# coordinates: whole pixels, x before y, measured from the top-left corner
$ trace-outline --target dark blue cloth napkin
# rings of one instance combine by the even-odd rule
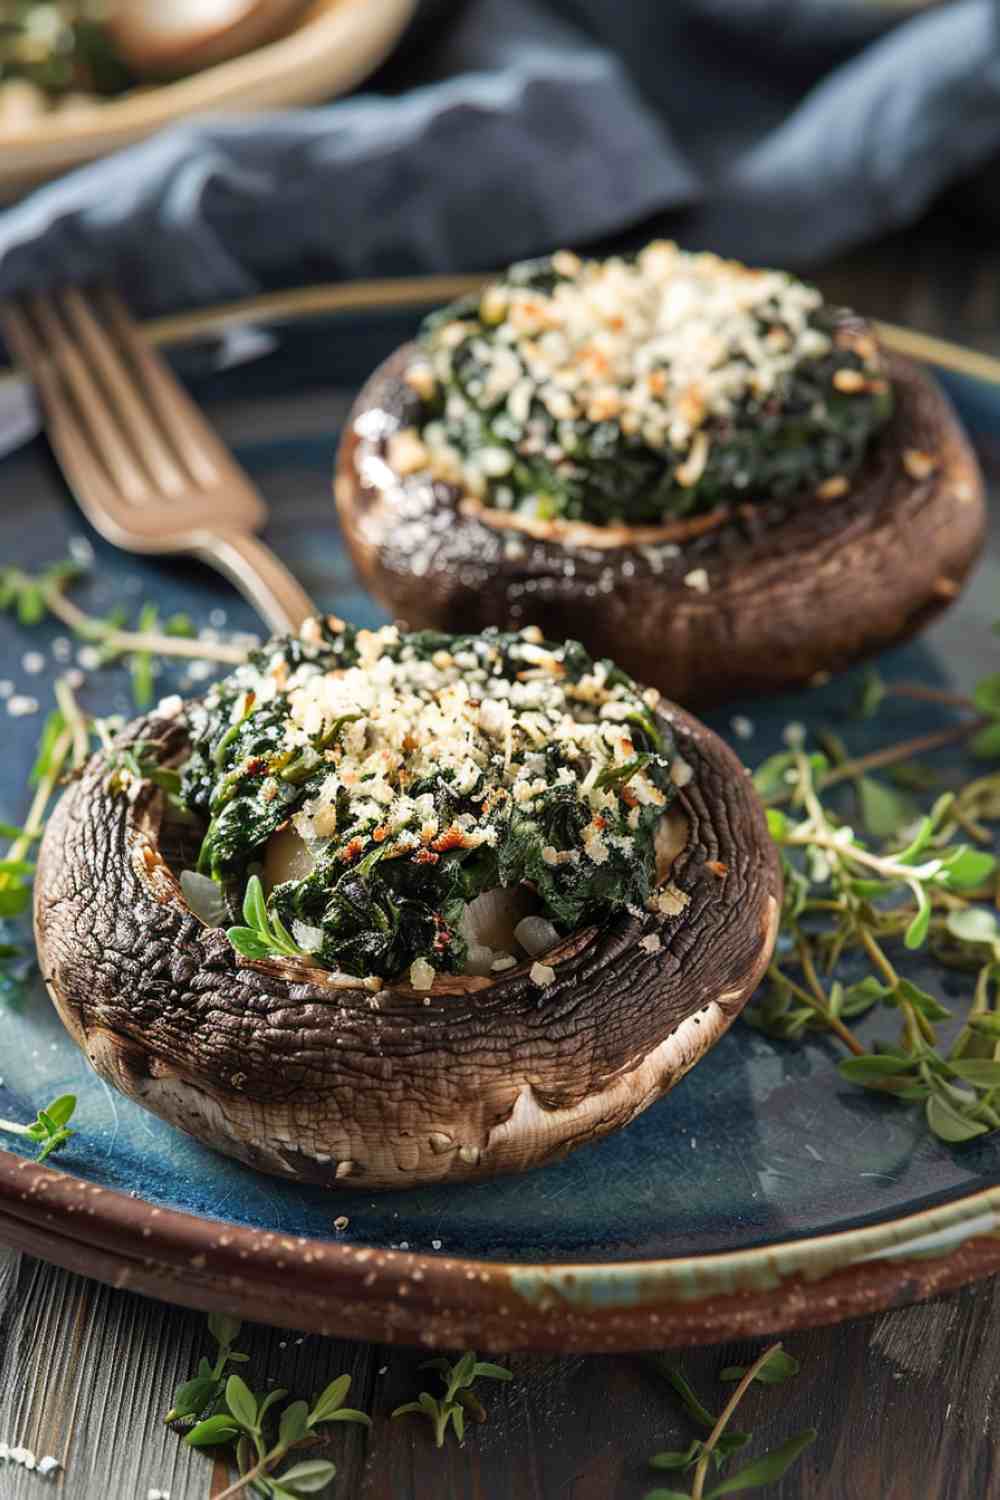
[[[177,126],[140,145],[75,172],[0,215],[0,295],[38,283],[110,275],[147,312],[238,295],[298,280],[485,268],[561,245],[582,245],[651,218],[682,241],[760,262],[804,265],[918,215],[935,193],[1000,150],[1000,47],[995,0],[962,0],[923,6],[880,0],[472,0],[445,10],[423,45],[403,45],[369,91],[324,107],[285,114],[206,119]]]

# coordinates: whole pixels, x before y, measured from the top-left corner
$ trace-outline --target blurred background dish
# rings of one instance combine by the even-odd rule
[[[0,21],[0,199],[9,199],[55,175],[145,137],[172,121],[207,112],[253,112],[318,102],[352,89],[379,65],[409,22],[417,0],[200,0],[168,5],[151,0],[120,0],[118,5],[81,4],[65,8],[32,0],[16,0],[12,15]]]

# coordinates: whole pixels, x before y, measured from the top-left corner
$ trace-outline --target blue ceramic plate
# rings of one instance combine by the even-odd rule
[[[1000,1138],[950,1148],[929,1137],[919,1113],[839,1082],[836,1049],[821,1039],[787,1047],[738,1024],[681,1085],[623,1131],[535,1174],[484,1183],[385,1194],[325,1191],[265,1177],[212,1152],[113,1092],[94,1075],[60,1024],[31,966],[0,994],[0,1117],[27,1120],[57,1092],[77,1093],[79,1131],[51,1171],[0,1151],[0,1238],[104,1277],[199,1305],[226,1305],[280,1322],[383,1337],[506,1344],[622,1346],[823,1319],[960,1279],[1000,1261]],[[173,321],[157,328],[195,394],[271,504],[269,539],[320,605],[367,626],[386,618],[352,576],[329,491],[339,425],[361,380],[414,329],[426,305],[455,291],[455,281],[312,290]],[[0,560],[34,568],[73,552],[94,555],[93,569],[73,595],[93,611],[147,600],[226,630],[260,630],[247,605],[214,575],[192,563],[138,559],[113,551],[83,523],[41,438],[0,459]],[[940,725],[942,710],[896,703],[871,727],[848,716],[860,672],[813,691],[768,703],[734,704],[710,721],[753,764],[777,748],[789,719],[840,730],[857,750]],[[1000,613],[1000,543],[996,543],[960,604],[917,643],[885,655],[882,675],[964,689],[996,663],[997,639],[989,628]],[[1,700],[0,820],[24,818],[26,780],[65,632],[47,623],[28,630],[0,615],[0,692],[39,699],[39,713],[13,716]],[[989,480],[1000,474],[1000,386],[989,361],[946,346],[931,346],[939,372],[977,442]],[[83,701],[97,712],[131,712],[127,674],[108,668],[88,676]],[[0,422],[14,423],[25,392],[10,378],[0,382]],[[927,970],[927,984],[958,996],[970,980]],[[858,1027],[863,1037],[894,1034],[892,1015],[876,1014]],[[180,667],[159,678],[160,691],[199,691]],[[929,350],[915,335],[887,335],[918,355]],[[750,738],[733,737],[736,714],[753,722]]]

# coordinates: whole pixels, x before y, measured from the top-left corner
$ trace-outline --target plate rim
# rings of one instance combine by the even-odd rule
[[[114,1286],[202,1310],[224,1310],[252,1320],[332,1336],[441,1347],[616,1352],[759,1335],[839,1321],[936,1294],[1000,1270],[1000,1185],[879,1224],[745,1250],[639,1261],[518,1263],[373,1247],[260,1229],[159,1206],[3,1150],[0,1154],[0,1242]]]
[[[908,1214],[888,1214],[861,1226],[746,1248],[697,1255],[626,1260],[493,1261],[435,1252],[384,1250],[324,1237],[289,1236],[150,1203],[0,1148],[0,1241],[111,1284],[202,1309],[224,1308],[254,1319],[323,1333],[449,1347],[470,1342],[493,1348],[624,1350],[768,1332],[835,1321],[924,1296],[1000,1270],[1000,1185],[978,1189]],[[151,320],[145,325],[155,343],[176,345],[252,322],[297,321],[317,316],[433,305],[472,290],[489,278],[485,272],[302,286]],[[1000,385],[1000,359],[896,324],[876,324],[886,344],[917,359],[991,385]],[[9,370],[0,383],[22,378]]]

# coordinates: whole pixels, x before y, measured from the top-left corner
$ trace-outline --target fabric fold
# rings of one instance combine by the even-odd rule
[[[201,303],[296,281],[486,268],[565,245],[586,245],[644,221],[684,241],[754,260],[801,266],[916,217],[941,188],[986,162],[1000,149],[1000,61],[994,0],[956,0],[927,8],[860,0],[586,0],[467,0],[411,63],[403,50],[368,91],[309,111],[188,121],[119,154],[76,171],[0,214],[0,296],[55,281],[112,277],[145,313]]]

